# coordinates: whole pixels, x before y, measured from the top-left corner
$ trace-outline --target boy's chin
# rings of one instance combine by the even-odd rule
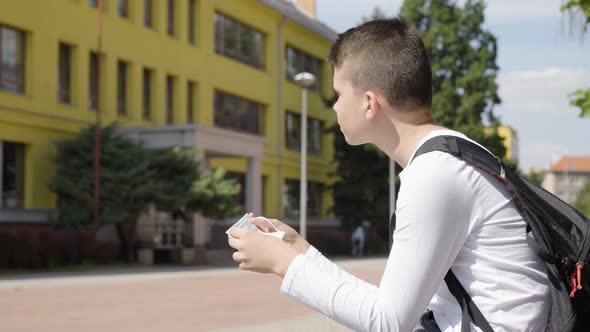
[[[355,146],[366,144],[367,142],[359,140],[358,138],[352,137],[345,134],[344,135],[345,141],[346,141],[348,145]]]

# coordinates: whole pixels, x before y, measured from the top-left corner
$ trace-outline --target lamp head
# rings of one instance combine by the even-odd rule
[[[294,80],[297,84],[304,88],[308,88],[312,86],[316,81],[316,77],[312,74],[307,72],[302,72],[295,75]]]

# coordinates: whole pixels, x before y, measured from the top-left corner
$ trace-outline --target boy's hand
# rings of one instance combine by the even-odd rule
[[[250,218],[251,223],[255,225],[260,229],[265,232],[274,232],[275,230],[269,223],[269,222],[273,224],[279,231],[283,231],[284,233],[283,241],[291,245],[296,252],[301,254],[305,254],[310,246],[310,244],[305,240],[291,227],[276,219],[269,219],[262,217],[255,217],[253,213],[250,213]]]
[[[283,278],[289,266],[293,260],[298,254],[293,248],[281,240],[274,237],[263,235],[253,231],[243,228],[234,228],[229,231],[230,235],[228,242],[231,247],[238,250],[232,256],[233,260],[239,263],[239,268],[245,270],[263,273],[275,273]]]

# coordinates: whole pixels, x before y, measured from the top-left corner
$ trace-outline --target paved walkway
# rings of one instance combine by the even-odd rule
[[[204,331],[227,332],[282,331],[350,331],[340,325],[279,294],[280,279],[272,275],[264,275],[241,271],[236,268],[195,268],[183,269],[160,268],[158,269],[122,270],[97,274],[61,274],[57,276],[34,276],[4,277],[0,279],[0,316],[2,320],[2,331],[18,332],[23,331],[85,331],[89,332],[118,331]],[[377,284],[385,265],[385,259],[355,259],[336,261],[340,266],[363,279]]]

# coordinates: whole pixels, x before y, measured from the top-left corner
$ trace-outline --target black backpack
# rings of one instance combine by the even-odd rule
[[[557,332],[590,331],[590,281],[589,270],[586,266],[590,257],[589,221],[580,212],[542,188],[520,177],[516,174],[514,165],[506,165],[499,159],[472,142],[453,136],[437,136],[427,141],[418,149],[413,158],[428,152],[437,151],[449,153],[473,166],[490,174],[500,181],[511,194],[516,203],[518,209],[526,224],[526,233],[528,246],[544,261],[547,271],[552,299],[548,331]],[[444,279],[450,291],[460,304],[462,311],[462,331],[470,331],[470,320],[484,332],[492,332],[490,325],[450,269]],[[390,220],[390,240],[395,228],[395,213]]]

